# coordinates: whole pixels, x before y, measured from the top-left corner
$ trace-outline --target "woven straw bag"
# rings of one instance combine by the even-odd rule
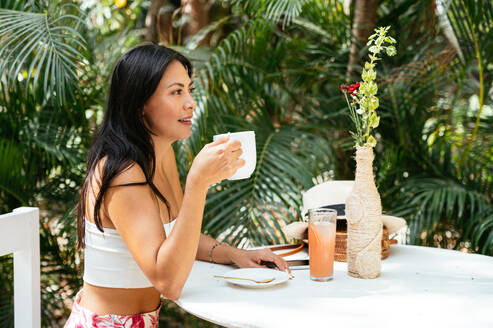
[[[347,260],[346,250],[347,244],[347,224],[345,219],[339,219],[338,221],[336,234],[335,257],[335,261],[342,262],[346,262]],[[385,224],[383,228],[382,239],[382,260],[387,258],[390,253],[390,245],[398,243],[396,239],[389,240],[389,232]]]

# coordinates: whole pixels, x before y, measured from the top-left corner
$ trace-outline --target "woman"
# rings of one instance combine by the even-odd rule
[[[192,66],[186,58],[169,48],[152,44],[144,44],[133,49],[123,55],[114,68],[105,117],[89,152],[87,177],[82,188],[78,211],[78,248],[84,248],[85,263],[83,288],[76,296],[71,315],[65,327],[101,327],[123,325],[127,327],[157,327],[161,296],[173,300],[178,299],[195,260],[237,265],[241,267],[261,267],[261,261],[273,262],[282,270],[289,271],[286,262],[269,250],[242,250],[220,243],[200,232],[206,195],[209,186],[233,175],[245,162],[238,157],[242,154],[240,142],[227,138],[206,145],[195,158],[187,176],[185,190],[181,189],[172,143],[190,136],[191,120],[196,104],[193,98]]]

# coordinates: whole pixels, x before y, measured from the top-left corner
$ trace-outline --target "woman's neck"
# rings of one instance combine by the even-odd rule
[[[156,165],[157,167],[161,167],[164,163],[169,162],[170,159],[174,157],[174,154],[172,146],[173,141],[165,139],[165,138],[157,136],[152,136],[152,141],[153,143],[156,160]]]

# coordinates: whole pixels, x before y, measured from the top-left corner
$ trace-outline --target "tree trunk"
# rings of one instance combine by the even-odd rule
[[[156,27],[158,32],[158,36],[161,42],[165,45],[171,44],[174,36],[172,24],[173,20],[173,11],[169,10],[165,12],[158,12],[157,17]]]
[[[353,37],[347,71],[347,75],[348,81],[352,81],[353,76],[356,72],[355,67],[361,64],[361,59],[359,55],[360,50],[366,45],[369,36],[373,34],[377,21],[378,0],[354,0],[354,15],[352,31]]]
[[[151,42],[159,42],[160,37],[159,32],[159,27],[157,24],[158,19],[159,11],[165,4],[167,0],[152,0],[151,5],[148,11],[146,18],[146,23],[147,31],[146,35],[145,40]]]
[[[182,0],[183,13],[189,16],[189,21],[185,29],[185,33],[184,37],[196,35],[202,28],[210,24],[210,9],[212,2],[208,0]],[[209,37],[207,36],[201,41],[200,45],[207,45],[209,42]]]

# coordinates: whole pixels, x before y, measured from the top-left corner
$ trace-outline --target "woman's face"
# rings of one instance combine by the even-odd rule
[[[144,118],[151,131],[159,136],[173,141],[188,138],[191,133],[191,120],[196,104],[192,97],[193,83],[189,77],[187,71],[181,62],[175,60],[169,64],[155,91],[144,106]]]

